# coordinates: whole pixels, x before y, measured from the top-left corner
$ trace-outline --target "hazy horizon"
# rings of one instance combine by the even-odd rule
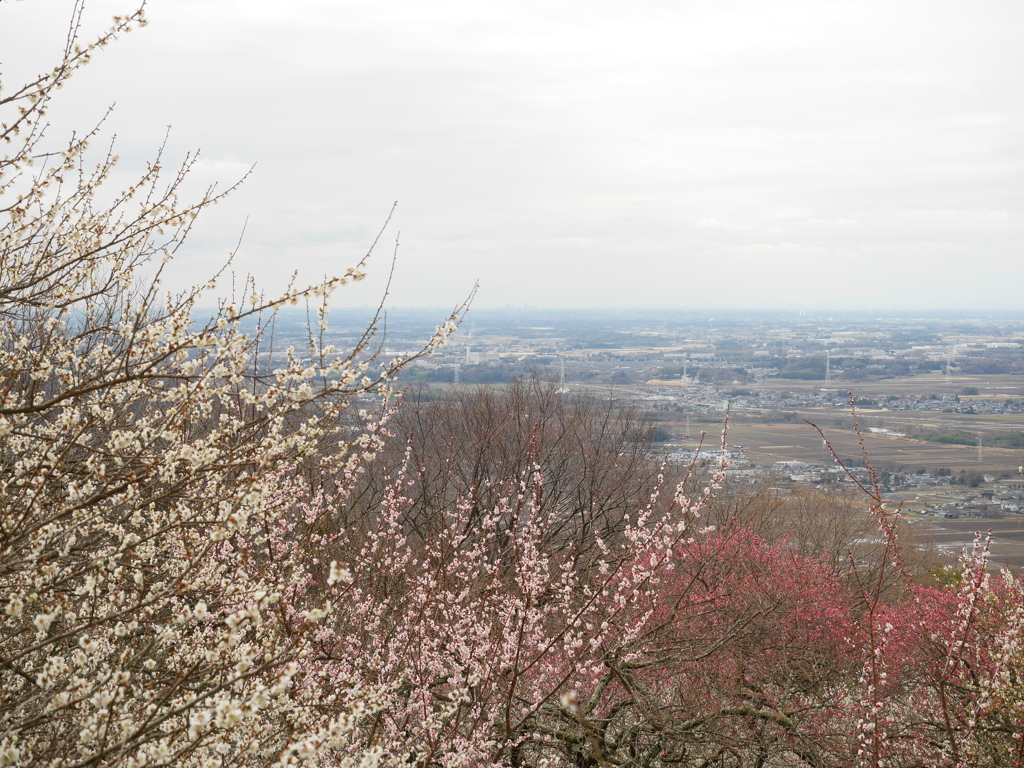
[[[560,313],[573,314],[606,313],[612,315],[634,314],[667,315],[671,314],[681,316],[696,314],[702,316],[720,314],[724,317],[763,316],[786,316],[812,318],[848,317],[862,319],[873,317],[889,317],[903,319],[928,318],[964,319],[981,318],[1000,318],[1024,320],[1024,307],[1008,309],[984,307],[963,308],[915,308],[902,310],[898,308],[881,309],[861,308],[786,307],[670,306],[588,306],[563,307],[533,305],[479,306],[471,305],[467,314],[467,322],[476,314],[521,313]],[[435,313],[439,323],[454,307],[439,305],[387,305],[381,310],[386,313]],[[328,306],[330,314],[375,312],[378,304],[333,304]],[[285,306],[280,311],[305,315],[305,306],[291,307]],[[196,306],[196,312],[214,312],[217,305],[204,304]]]

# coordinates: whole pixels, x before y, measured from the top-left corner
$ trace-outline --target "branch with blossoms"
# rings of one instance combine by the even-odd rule
[[[197,216],[234,188],[186,200],[183,189],[197,156],[169,169],[162,146],[130,185],[111,193],[119,160],[112,148],[93,165],[86,154],[103,126],[53,145],[47,141],[45,117],[58,88],[107,43],[145,22],[142,10],[114,20],[111,30],[87,44],[77,39],[84,3],[75,3],[65,53],[55,68],[22,86],[6,89],[0,103],[4,153],[0,159],[0,342],[0,765],[126,766],[309,763],[334,753],[340,764],[372,764],[381,757],[374,748],[356,752],[352,740],[363,720],[380,710],[385,691],[350,681],[325,705],[302,671],[326,606],[303,603],[309,575],[306,565],[276,547],[274,536],[291,500],[279,496],[285,469],[300,467],[312,476],[345,478],[377,449],[374,434],[350,432],[352,402],[361,395],[385,393],[404,364],[441,346],[467,310],[461,303],[413,358],[378,361],[372,325],[352,349],[339,352],[320,342],[305,354],[288,349],[276,359],[258,354],[276,310],[309,299],[326,303],[334,291],[363,277],[366,261],[306,288],[292,284],[278,297],[266,297],[245,280],[238,298],[224,301],[208,322],[195,323],[199,301],[217,279],[177,295],[163,295],[162,267],[179,252]],[[262,315],[265,323],[254,336],[243,332],[243,322]]]
[[[552,551],[551,527],[561,525],[559,504],[545,498],[545,478],[536,466],[502,490],[494,507],[480,511],[474,489],[462,489],[451,505],[440,508],[429,540],[410,535],[406,518],[417,513],[410,493],[419,475],[407,464],[394,474],[378,510],[345,530],[342,538],[321,539],[320,575],[311,594],[331,595],[332,610],[319,634],[320,652],[310,662],[309,673],[360,681],[360,686],[393,691],[391,700],[365,730],[367,745],[381,745],[385,753],[418,765],[499,763],[536,749],[530,737],[563,693],[594,686],[606,670],[606,661],[628,646],[639,629],[633,609],[636,599],[669,564],[707,498],[691,500],[673,493],[670,507],[655,515],[662,489],[654,489],[646,507],[632,515],[618,540],[599,543],[604,554],[580,569],[574,542]],[[319,497],[304,498],[294,520],[313,520],[336,513]],[[331,584],[325,582],[327,558],[341,576]],[[477,508],[473,531],[465,529],[466,515]],[[291,527],[281,541],[304,542]],[[705,496],[712,494],[720,477],[705,489]]]
[[[1005,680],[1023,670],[1020,656],[1010,649],[1019,646],[1022,636],[1015,606],[1021,598],[1019,584],[1009,572],[993,578],[988,569],[988,540],[978,531],[973,549],[963,554],[958,582],[942,589],[916,582],[904,557],[898,534],[898,515],[888,511],[858,425],[851,392],[851,412],[871,481],[867,488],[857,481],[816,426],[830,453],[872,503],[869,512],[875,517],[884,546],[884,559],[875,576],[858,580],[862,612],[849,641],[863,659],[857,686],[861,713],[856,723],[858,764],[874,767],[908,762],[947,766],[1020,763],[1024,758],[1018,723],[1023,722],[1015,709],[1004,706]],[[889,568],[898,576],[899,592],[887,588],[882,574]]]

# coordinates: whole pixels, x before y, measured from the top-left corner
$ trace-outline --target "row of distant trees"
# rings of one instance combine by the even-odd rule
[[[459,365],[452,363],[416,369],[408,373],[406,378],[427,383],[451,383],[457,378],[461,384],[486,384],[507,383],[518,377],[552,369],[551,361],[508,362],[500,361]],[[943,370],[943,363],[923,360],[911,362],[906,360],[878,361],[847,359],[836,359],[831,374],[837,382],[854,382],[905,376]],[[596,368],[573,371],[573,382],[627,384],[655,379],[677,379],[684,374],[682,367],[628,368],[606,362],[604,370]],[[823,381],[826,377],[826,366],[823,360],[805,358],[797,359],[778,358],[758,360],[759,366],[779,368],[778,376],[782,379]],[[742,384],[755,381],[748,369],[741,367],[719,367],[705,366],[692,368],[689,373],[697,382],[723,385]],[[1021,373],[1014,360],[987,360],[979,358],[959,365],[958,373],[969,375],[984,375]]]
[[[120,18],[96,41],[76,40],[78,5],[64,55],[53,69],[0,95],[0,435],[0,766],[437,766],[1016,765],[1024,758],[1024,707],[1019,686],[1024,595],[1018,582],[988,576],[981,550],[929,586],[874,482],[858,497],[731,493],[721,473],[671,472],[648,459],[649,420],[640,412],[526,381],[499,391],[461,391],[446,399],[396,399],[393,382],[411,358],[381,361],[375,322],[350,350],[324,347],[316,324],[304,349],[275,349],[268,329],[277,308],[304,301],[324,324],[331,292],[362,276],[362,267],[268,300],[249,283],[204,322],[196,322],[201,289],[167,297],[160,291],[160,266],[180,248],[195,218],[215,198],[181,199],[191,161],[168,172],[159,153],[128,188],[112,189],[116,156],[89,157],[90,132],[51,145],[45,116],[61,85],[101,47],[144,21],[141,10]],[[456,328],[460,307],[418,354],[429,354]]]

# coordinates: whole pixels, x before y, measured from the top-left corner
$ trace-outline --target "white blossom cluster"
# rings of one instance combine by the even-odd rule
[[[181,246],[197,214],[218,197],[185,202],[178,196],[195,157],[167,173],[161,151],[132,185],[112,195],[107,189],[118,160],[112,153],[91,166],[86,154],[95,132],[73,137],[55,150],[44,143],[47,107],[59,88],[97,49],[146,20],[141,11],[115,19],[110,31],[88,45],[77,43],[78,2],[64,59],[32,83],[0,92],[0,243],[0,765],[218,766],[232,764],[375,765],[380,751],[349,749],[352,730],[381,707],[388,693],[332,678],[330,696],[309,672],[315,626],[330,610],[330,603],[312,601],[305,586],[314,577],[293,548],[279,550],[272,531],[293,512],[279,479],[287,466],[294,479],[346,475],[377,447],[373,437],[353,438],[343,423],[353,396],[385,389],[404,361],[373,367],[372,327],[353,351],[340,355],[310,336],[310,355],[289,350],[279,362],[258,352],[266,337],[241,332],[246,318],[263,318],[291,302],[317,300],[322,332],[331,291],[362,276],[362,264],[309,289],[290,288],[280,297],[265,300],[247,284],[245,302],[224,304],[208,323],[196,325],[193,318],[202,287],[178,296],[160,294],[159,268]],[[334,565],[327,586],[341,592],[351,579],[346,568]],[[456,314],[423,349],[425,354],[454,330]]]

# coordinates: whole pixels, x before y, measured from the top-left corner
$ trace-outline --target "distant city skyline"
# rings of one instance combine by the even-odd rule
[[[625,5],[604,0],[498,3],[440,0],[436,3],[305,0],[150,0],[150,24],[103,50],[57,97],[48,138],[57,145],[69,129],[88,130],[116,102],[98,149],[116,132],[120,183],[129,183],[172,127],[166,150],[169,162],[201,148],[192,187],[228,186],[256,167],[240,189],[202,217],[171,273],[169,288],[206,280],[246,230],[235,269],[275,293],[297,268],[300,283],[342,270],[362,257],[397,198],[399,206],[362,285],[337,294],[338,305],[374,304],[381,292],[398,230],[402,245],[388,306],[453,306],[480,280],[476,306],[852,310],[1014,310],[1024,290],[1024,50],[1019,44],[1024,7],[1009,0],[820,3],[806,0],[671,3],[651,0]],[[31,3],[0,3],[0,56],[6,92],[54,63],[64,44],[71,0],[37,0]],[[87,37],[133,6],[121,0],[92,0],[86,5],[82,36]]]

